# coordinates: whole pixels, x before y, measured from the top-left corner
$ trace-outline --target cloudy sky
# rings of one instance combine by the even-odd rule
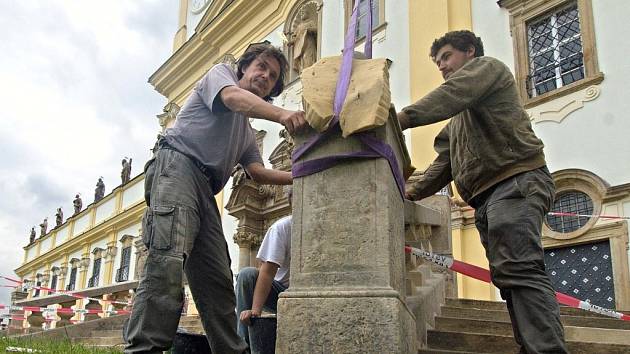
[[[121,159],[126,156],[133,158],[132,177],[138,174],[147,158],[159,128],[156,116],[167,102],[146,80],[171,55],[173,38],[177,27],[177,8],[179,0],[111,0],[105,1],[35,0],[30,1],[3,1],[0,14],[0,127],[0,235],[2,242],[0,249],[0,275],[13,276],[13,270],[20,265],[24,254],[22,247],[27,244],[30,228],[48,217],[49,225],[53,225],[56,208],[61,206],[67,217],[72,213],[72,201],[76,193],[81,193],[85,206],[93,201],[95,182],[103,175],[107,193],[120,184]],[[9,289],[0,286],[0,304],[9,304]],[[0,280],[0,285],[8,285],[8,281]]]

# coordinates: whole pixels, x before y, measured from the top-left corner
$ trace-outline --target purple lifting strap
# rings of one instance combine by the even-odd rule
[[[324,132],[315,136],[294,150],[292,157],[292,177],[300,177],[319,172],[334,166],[344,160],[362,158],[377,158],[381,157],[387,159],[395,179],[402,198],[404,199],[404,181],[395,154],[389,145],[372,136],[369,132],[361,132],[354,135],[369,149],[362,151],[351,152],[300,162],[296,162],[300,157],[314,146],[330,137],[334,133],[340,131],[339,122],[339,116],[349,88],[356,31],[358,6],[359,1],[355,1],[353,10],[345,40],[340,76],[336,88],[333,106],[334,114],[328,129]],[[364,48],[366,58],[372,58],[372,0],[368,0],[368,5],[366,41]]]

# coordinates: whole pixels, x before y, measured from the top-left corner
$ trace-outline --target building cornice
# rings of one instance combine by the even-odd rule
[[[23,277],[31,272],[59,259],[65,254],[69,254],[83,247],[99,240],[104,235],[126,227],[140,220],[146,206],[144,201],[138,203],[119,214],[74,237],[60,245],[19,266],[14,271],[19,277]]]
[[[230,54],[236,57],[240,56],[250,43],[261,40],[284,21],[295,0],[237,0],[235,1],[224,1],[210,8],[197,27],[197,32],[173,54],[170,58],[151,75],[148,81],[159,93],[163,95],[171,102],[175,102],[181,106],[196,82],[215,64],[221,61],[224,55]],[[243,24],[251,24],[244,28]]]

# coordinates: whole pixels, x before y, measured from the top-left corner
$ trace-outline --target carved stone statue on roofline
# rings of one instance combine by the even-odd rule
[[[103,177],[101,175],[98,180],[96,185],[95,192],[94,202],[98,202],[99,201],[104,197],[105,191],[105,186],[103,181]]]
[[[56,218],[56,227],[59,227],[63,222],[63,212],[60,206],[58,209],[57,207],[57,213],[55,214]]]
[[[80,198],[80,194],[76,194],[75,197],[74,201],[73,199],[74,214],[78,214],[81,211],[82,207],[82,199]]]
[[[32,227],[31,232],[30,230],[29,240],[29,244],[32,244],[34,241],[36,237],[36,234],[35,227]]]
[[[122,164],[121,179],[123,185],[130,181],[131,172],[132,158],[128,158],[126,157],[122,160]]]
[[[48,222],[46,217],[40,225],[39,224],[40,228],[40,237],[42,237],[47,234]]]

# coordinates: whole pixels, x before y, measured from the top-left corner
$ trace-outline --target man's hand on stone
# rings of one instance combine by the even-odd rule
[[[245,310],[241,312],[240,317],[240,321],[246,325],[249,326],[251,325],[251,318],[254,317],[258,317],[261,315],[260,311],[249,310]]]
[[[305,117],[305,113],[302,111],[293,111],[285,110],[279,120],[279,123],[283,125],[287,130],[291,134],[295,134],[294,133],[299,131],[306,126],[307,123]]]

